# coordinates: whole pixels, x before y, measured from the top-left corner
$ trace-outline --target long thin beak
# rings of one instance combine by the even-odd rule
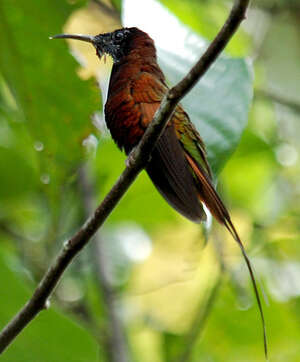
[[[71,39],[75,39],[87,42],[94,44],[95,42],[95,38],[94,36],[78,34],[58,34],[53,36],[49,38],[52,39],[65,39],[63,38]]]

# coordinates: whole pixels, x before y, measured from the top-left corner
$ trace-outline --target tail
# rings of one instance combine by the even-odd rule
[[[261,301],[252,265],[241,240],[231,220],[231,218],[225,206],[215,190],[208,176],[198,163],[195,161],[186,153],[185,155],[188,162],[197,177],[198,181],[197,188],[198,186],[199,196],[200,200],[204,203],[213,215],[219,222],[225,226],[239,246],[241,250],[242,254],[247,266],[251,279],[254,291],[255,296],[260,314],[261,318],[263,331],[264,349],[265,357],[268,362],[268,347],[267,340],[266,327],[264,315]]]

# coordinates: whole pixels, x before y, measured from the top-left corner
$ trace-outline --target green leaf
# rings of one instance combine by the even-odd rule
[[[248,119],[248,113],[253,93],[252,66],[241,58],[233,58],[222,54],[182,102],[192,121],[207,145],[209,160],[215,174],[218,174],[237,146]],[[124,24],[135,24],[148,32],[155,42],[158,53],[158,60],[170,85],[174,85],[186,75],[208,46],[208,41],[181,23],[157,2],[149,0],[138,4],[131,0],[127,0],[124,4]],[[209,9],[211,2],[206,2],[202,5],[194,1],[180,2],[175,0],[169,2],[181,8],[187,8],[192,14],[195,9],[195,17],[198,13],[197,9],[202,7]],[[151,11],[152,2],[156,13],[157,22],[151,22],[147,13]],[[215,25],[215,33],[220,28]],[[136,8],[138,16],[132,11]],[[168,24],[167,28],[164,24]]]
[[[34,190],[34,170],[24,157],[20,155],[14,150],[9,148],[5,148],[0,146],[0,174],[1,176],[0,181],[1,185],[0,190],[0,199],[12,198],[16,198],[20,197],[23,193]]]
[[[36,362],[40,361],[47,362],[87,362],[97,362],[99,353],[97,342],[83,328],[69,318],[56,311],[52,307],[48,310],[42,311],[21,333],[9,348],[5,351],[1,357],[1,361],[6,362]],[[12,317],[21,308],[31,295],[29,288],[24,286],[24,280],[16,273],[17,269],[20,273],[20,267],[16,259],[6,252],[2,245],[0,255],[0,283],[1,287],[0,298],[0,323],[2,328]]]
[[[75,74],[76,61],[67,53],[65,42],[50,41],[48,36],[61,32],[67,17],[75,7],[67,2],[58,0],[54,1],[47,0],[41,2],[29,1],[3,0],[0,6],[0,40],[3,51],[0,52],[0,71],[17,105],[18,112],[14,113],[14,120],[24,122],[31,141],[32,149],[36,142],[43,145],[43,152],[37,152],[37,163],[41,174],[49,173],[51,179],[65,178],[81,160],[83,152],[82,141],[91,131],[91,125],[90,116],[96,105],[92,90],[89,84],[80,80]]]
[[[238,206],[251,211],[256,218],[259,216],[265,221],[272,216],[276,209],[276,204],[279,196],[276,196],[276,202],[273,201],[273,190],[272,185],[274,181],[277,165],[272,148],[260,138],[251,132],[247,130],[243,136],[242,141],[238,150],[228,163],[222,175],[222,183],[228,192],[230,192],[231,198]],[[268,203],[265,199],[269,199]]]
[[[245,60],[221,56],[209,70],[201,80],[183,100],[182,104],[204,140],[207,147],[209,161],[215,174],[219,173],[237,146],[241,136],[247,124],[249,110],[253,93],[252,68]],[[194,59],[188,58],[183,58],[180,54],[161,51],[159,54],[159,61],[168,79],[173,84],[179,81],[187,73],[194,63]],[[199,46],[195,43],[184,44],[188,51],[192,54],[199,54]]]
[[[237,296],[232,293],[232,289],[227,284],[221,291],[220,297],[217,300],[204,334],[195,347],[191,361],[195,362],[200,360],[217,362],[264,361],[263,342],[260,322],[256,306],[253,302],[250,285],[244,293],[237,301]],[[297,316],[298,312],[295,307],[299,302],[299,298],[294,298],[287,304],[272,299],[269,308],[265,307],[264,309],[267,322],[269,341],[269,348],[273,359],[280,361],[290,361],[296,362],[299,358],[299,320]],[[241,274],[246,273],[245,269],[242,270],[238,269],[240,279],[244,280]],[[272,271],[270,268],[267,273],[270,277],[273,283]],[[274,267],[273,271],[278,273],[278,269]],[[282,333],[283,329],[287,333]]]

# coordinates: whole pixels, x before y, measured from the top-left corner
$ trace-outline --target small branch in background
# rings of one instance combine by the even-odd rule
[[[0,223],[0,233],[4,233],[5,234],[10,238],[18,242],[20,241],[29,242],[27,241],[32,242],[32,240],[28,240],[25,236],[18,233],[12,228],[9,225],[9,223],[3,220],[1,220]]]
[[[261,1],[256,1],[254,2],[254,6],[255,6],[257,2],[257,6],[267,12],[271,15],[277,15],[286,12],[294,13],[295,12],[300,11],[300,5],[298,0],[286,0],[279,2],[280,1],[275,2],[274,0],[273,1],[269,1],[269,0],[265,1],[259,0]]]
[[[298,113],[300,113],[300,103],[292,100],[280,95],[267,90],[260,89],[255,92],[255,96],[263,98],[268,99],[274,102],[290,108]]]
[[[109,361],[114,362],[130,362],[129,354],[124,327],[118,314],[117,301],[115,292],[108,278],[109,269],[108,266],[109,261],[106,257],[103,248],[103,241],[99,232],[94,236],[91,248],[91,255],[97,280],[107,309],[108,325],[108,330],[106,334],[106,343],[108,350]],[[94,202],[93,203],[94,188],[88,178],[86,167],[81,167],[79,174],[79,183],[83,198],[85,212],[87,216],[91,214],[93,210]]]
[[[27,236],[23,235],[19,232],[14,229],[13,223],[8,220],[0,220],[0,234],[2,234],[13,241],[17,248],[19,256],[22,261],[25,268],[30,271],[30,273],[34,280],[39,280],[44,273],[46,269],[41,267],[45,261],[45,253],[39,251],[39,258],[31,258],[31,251],[34,244],[34,240]],[[37,250],[35,245],[35,252]]]
[[[107,308],[108,321],[107,342],[109,357],[109,362],[128,362],[130,361],[128,345],[124,326],[118,312],[119,309],[118,304],[118,300],[116,294],[107,278],[107,271],[106,267],[107,263],[106,256],[103,250],[103,243],[97,238],[93,244],[92,249],[94,253],[96,276],[101,287],[103,298]]]
[[[95,233],[100,228],[139,174],[146,165],[149,159],[156,142],[162,133],[174,111],[178,103],[191,89],[201,78],[221,53],[232,37],[245,17],[247,8],[250,0],[236,0],[228,18],[219,33],[195,65],[181,81],[167,92],[162,101],[159,108],[138,145],[130,155],[128,161],[128,165],[110,191],[99,206],[94,213],[78,231],[68,240],[64,244],[62,249],[52,263],[37,287],[32,296],[22,309],[18,312],[0,333],[0,354],[4,351],[27,325],[31,321],[35,318],[40,311],[46,308],[48,299],[62,276],[67,267]]]
[[[184,341],[185,349],[181,354],[177,361],[180,362],[188,362],[192,356],[193,348],[197,342],[201,337],[204,330],[209,317],[212,311],[218,297],[221,287],[223,283],[226,271],[226,267],[224,259],[223,250],[223,244],[218,240],[218,236],[215,234],[214,241],[214,247],[217,258],[219,262],[219,273],[214,284],[210,289],[209,294],[203,306],[202,302],[198,308],[198,312],[187,335],[185,337],[185,343]]]
[[[104,2],[100,0],[91,0],[91,2],[96,4],[100,9],[103,12],[108,16],[114,18],[120,22],[121,22],[120,15],[120,14],[117,10],[112,7],[108,5]]]
[[[197,314],[188,333],[184,338],[184,343],[185,349],[182,353],[180,357],[178,358],[178,362],[187,362],[191,359],[192,355],[193,349],[196,343],[201,337],[206,325],[206,323],[212,311],[214,305],[216,301],[219,294],[220,289],[222,285],[224,276],[223,275],[223,271],[221,270],[219,275],[212,288],[210,288],[210,292],[204,304],[199,305]]]

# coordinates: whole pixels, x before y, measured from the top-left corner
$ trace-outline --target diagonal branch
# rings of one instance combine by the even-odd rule
[[[178,102],[186,95],[205,73],[223,50],[245,17],[246,11],[250,0],[236,0],[229,16],[222,28],[214,40],[196,64],[184,78],[174,87],[170,89],[164,97],[159,108],[141,140],[139,144],[129,158],[129,164],[91,217],[86,222],[69,240],[64,243],[63,247],[40,282],[29,301],[25,305],[13,318],[0,333],[0,354],[4,351],[27,325],[30,321],[34,319],[40,311],[46,308],[48,299],[59,281],[64,271],[73,259],[102,225],[141,171],[145,167],[156,142],[163,131],[168,121],[172,115]]]
[[[263,98],[268,99],[276,103],[278,103],[291,109],[298,113],[300,113],[300,102],[295,101],[287,97],[268,90],[263,89],[259,89],[255,92],[255,96]]]

